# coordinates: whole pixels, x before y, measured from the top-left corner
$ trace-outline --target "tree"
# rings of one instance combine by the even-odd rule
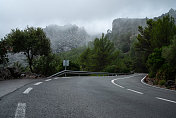
[[[139,33],[137,37],[138,41],[138,43],[136,43],[136,50],[139,51],[147,52],[148,55],[152,53],[153,52],[155,48],[162,48],[163,46],[167,46],[169,45],[171,40],[176,33],[176,27],[174,23],[174,19],[168,15],[166,16],[165,16],[161,19],[156,20],[156,21],[152,19],[147,20],[147,26],[144,28],[143,29],[140,25],[139,28]]]
[[[91,67],[90,68],[91,64],[91,53],[92,53],[90,48],[88,47],[80,56],[80,62],[83,70],[85,70],[89,71]]]
[[[40,56],[44,55],[47,56],[50,52],[51,51],[50,46],[50,41],[46,36],[42,29],[41,28],[27,27],[25,30],[13,29],[11,33],[6,36],[5,38],[11,47],[14,49],[11,51],[15,53],[20,52],[24,52],[24,55],[27,57],[30,70],[33,72],[33,61],[35,56]]]
[[[51,54],[51,52],[49,55],[45,56],[41,56],[35,59],[33,64],[34,66],[34,72],[39,73],[45,75],[51,75],[61,70],[58,69],[60,69],[61,61],[59,57],[55,54]]]
[[[6,54],[7,54],[7,48],[6,41],[2,40],[0,42],[0,64],[5,64],[8,60],[8,58]]]
[[[136,60],[138,60],[141,64],[138,65],[141,67],[146,67],[147,60],[150,59],[147,57],[153,53],[156,48],[159,49],[160,49],[164,46],[169,46],[172,39],[176,33],[176,27],[174,23],[174,19],[168,15],[166,16],[165,16],[161,19],[154,20],[152,19],[147,20],[147,25],[144,29],[143,27],[139,26],[139,33],[137,37],[137,43],[135,44],[135,48],[137,56],[136,55]],[[151,68],[148,66],[149,72]]]
[[[153,53],[149,55],[147,62],[147,64],[149,71],[149,77],[155,77],[157,72],[164,63],[165,59],[164,61],[164,58],[162,58],[161,53],[162,53],[162,49],[160,49],[156,48]]]
[[[104,35],[103,33],[101,38],[96,38],[93,43],[93,49],[88,48],[81,54],[80,59],[83,69],[94,71],[103,71],[107,65],[111,64],[115,58],[116,53],[115,52],[114,44],[104,36]]]
[[[160,74],[164,75],[165,79],[167,79],[176,80],[176,60],[175,62],[176,56],[176,36],[175,36],[172,41],[170,45],[166,47],[163,47],[162,52],[162,57],[166,60],[165,65],[161,69],[159,74],[162,75]]]
[[[166,47],[163,47],[162,56],[169,64],[171,66],[175,67],[176,69],[176,60],[175,62],[176,56],[176,36],[175,36],[172,41],[171,43],[172,44]]]

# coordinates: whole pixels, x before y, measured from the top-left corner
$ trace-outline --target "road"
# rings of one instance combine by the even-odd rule
[[[176,92],[156,88],[145,85],[141,83],[141,79],[146,75],[144,74],[135,74],[131,75],[126,75],[110,77],[65,77],[60,77],[42,80],[26,85],[12,93],[5,96],[1,98],[0,103],[0,118],[176,118]]]

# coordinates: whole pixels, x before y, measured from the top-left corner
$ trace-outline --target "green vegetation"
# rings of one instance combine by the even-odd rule
[[[42,29],[40,28],[27,27],[25,30],[20,30],[18,29],[12,30],[12,32],[5,37],[5,39],[8,43],[11,48],[13,53],[23,52],[26,57],[27,57],[30,70],[33,72],[33,62],[35,57],[33,56],[42,56],[42,55],[46,56],[51,52],[50,45],[50,41],[46,36]]]
[[[7,54],[6,56],[7,52],[7,46],[6,41],[2,40],[0,42],[0,64],[4,64],[3,65],[7,63],[8,59]]]
[[[147,23],[146,27],[138,26],[139,34],[136,36],[129,36],[129,34],[122,36],[126,38],[124,39],[131,38],[126,42],[130,45],[121,45],[121,47],[115,47],[113,43],[107,38],[111,36],[110,33],[105,35],[104,34],[99,38],[97,38],[93,41],[88,43],[88,46],[79,47],[66,52],[62,52],[57,54],[52,54],[50,47],[50,40],[46,36],[42,29],[38,28],[28,27],[24,30],[15,29],[2,40],[0,42],[0,64],[6,63],[8,61],[7,54],[8,50],[14,53],[23,52],[27,58],[29,66],[24,69],[18,62],[13,66],[15,66],[24,71],[28,68],[32,72],[33,72],[48,76],[64,69],[62,62],[65,59],[70,60],[70,66],[66,69],[73,70],[96,71],[102,71],[114,73],[127,73],[131,71],[140,72],[149,72],[149,77],[154,78],[153,83],[163,85],[169,80],[176,81],[176,60],[175,62],[176,54],[176,27],[174,19],[168,15],[160,19],[155,20],[149,19],[145,22]]]
[[[61,67],[61,61],[59,57],[55,54],[50,54],[46,56],[41,56],[35,59],[33,63],[34,68],[34,72],[44,75],[48,75],[47,76],[58,72],[58,71],[62,69],[60,69]]]
[[[176,33],[176,26],[174,23],[174,19],[168,15],[169,16],[165,16],[161,19],[156,20],[156,21],[151,19],[147,20],[147,26],[144,28],[140,26],[139,29],[140,34],[137,37],[137,42],[133,45],[135,45],[136,52],[135,52],[137,56],[136,56],[135,60],[138,60],[142,63],[136,68],[141,67],[147,67],[149,73],[149,77],[154,78],[161,84],[163,85],[164,81],[171,80],[175,81],[176,73],[175,63],[176,63],[175,59],[176,55],[176,37],[175,39]]]
[[[120,52],[121,51],[115,49],[114,45],[111,41],[107,39],[107,38],[103,33],[101,38],[96,38],[93,43],[93,47],[92,48],[88,47],[80,56],[80,61],[82,69],[82,70],[93,71],[105,71],[114,73],[119,72],[129,72],[130,70],[129,66],[130,60],[126,59],[129,58],[124,54]]]

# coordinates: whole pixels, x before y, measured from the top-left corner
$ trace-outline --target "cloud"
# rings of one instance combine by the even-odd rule
[[[174,0],[118,0],[1,0],[0,3],[0,38],[6,34],[10,32],[10,29],[19,28],[24,28],[28,25],[38,27],[36,26],[44,27],[50,24],[54,24],[63,25],[72,23],[80,26],[84,26],[90,33],[101,32],[105,32],[106,30],[111,28],[111,24],[113,19],[120,17],[137,17],[137,18],[158,16],[166,12],[171,8],[175,8],[176,1]]]

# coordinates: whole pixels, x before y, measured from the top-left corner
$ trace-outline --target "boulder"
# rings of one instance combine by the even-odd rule
[[[166,87],[170,87],[175,85],[175,82],[172,80],[168,80],[165,84]]]

